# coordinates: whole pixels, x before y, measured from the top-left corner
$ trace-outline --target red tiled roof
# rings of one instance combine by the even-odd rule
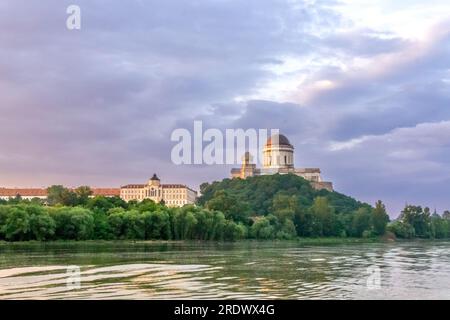
[[[94,196],[120,196],[120,188],[96,188],[92,189],[93,193]]]
[[[18,195],[25,197],[47,197],[47,189],[39,188],[0,188],[0,196],[14,197]],[[120,196],[120,188],[92,188],[93,194],[95,196]],[[70,189],[73,190],[75,189]]]
[[[179,184],[162,184],[163,188],[185,188],[190,190],[196,193],[197,193],[196,191],[192,189],[185,185]]]
[[[129,184],[121,187],[121,188],[127,189],[142,188],[146,186],[145,184]]]
[[[23,196],[30,196],[43,197],[47,196],[47,191],[46,189],[34,188],[0,188],[0,196],[4,196],[15,197],[18,195]]]

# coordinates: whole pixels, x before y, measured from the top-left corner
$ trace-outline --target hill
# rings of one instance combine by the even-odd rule
[[[337,192],[332,192],[325,190],[315,190],[307,180],[292,174],[280,175],[271,175],[250,177],[246,179],[226,179],[209,184],[205,183],[201,185],[201,196],[198,200],[198,205],[210,210],[217,210],[223,212],[226,218],[250,227],[250,236],[258,239],[273,238],[291,238],[297,236],[303,237],[340,236],[368,237],[383,234],[387,223],[389,219],[381,202],[377,203],[377,208],[373,208],[369,205]]]
[[[313,189],[308,181],[301,177],[292,174],[276,175],[270,175],[250,177],[246,179],[225,179],[221,181],[216,181],[210,184],[206,182],[200,186],[201,196],[198,200],[198,204],[203,206],[210,202],[223,191],[233,198],[248,205],[251,212],[256,215],[265,215],[270,214],[273,204],[274,198],[280,195],[294,197],[296,198],[300,207],[307,208],[312,206],[315,198],[320,197],[326,198],[329,204],[337,214],[344,213],[350,213],[362,207],[371,208],[369,204],[363,203],[343,194],[336,192],[330,192],[326,190],[317,190]]]

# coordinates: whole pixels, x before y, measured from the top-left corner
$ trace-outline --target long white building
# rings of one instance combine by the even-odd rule
[[[161,184],[160,180],[155,173],[152,178],[145,184],[129,184],[121,187],[120,192],[120,196],[123,200],[128,201],[134,200],[139,201],[146,199],[150,199],[158,203],[162,202],[169,207],[180,207],[189,204],[194,204],[197,197],[197,192],[185,185],[179,184]]]

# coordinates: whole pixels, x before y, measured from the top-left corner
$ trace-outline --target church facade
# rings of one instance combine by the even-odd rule
[[[180,184],[161,184],[160,180],[155,173],[152,178],[145,184],[130,184],[120,187],[120,197],[127,202],[132,200],[141,201],[145,199],[150,199],[158,203],[162,202],[169,207],[180,207],[189,204],[194,204],[197,197],[197,192],[187,186]]]
[[[294,148],[285,135],[279,135],[275,135],[269,138],[266,143],[263,150],[263,167],[258,169],[252,160],[252,155],[247,151],[243,157],[241,168],[233,168],[231,171],[231,177],[245,179],[252,176],[277,174],[295,174],[309,181],[312,187],[318,190],[325,189],[333,192],[333,186],[331,182],[323,181],[321,175],[321,170],[318,168],[294,168]]]

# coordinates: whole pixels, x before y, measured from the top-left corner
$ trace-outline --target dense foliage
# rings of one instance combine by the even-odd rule
[[[344,237],[348,236],[357,237],[368,237],[384,234],[386,225],[389,220],[384,207],[381,202],[374,208],[367,204],[362,203],[340,193],[313,189],[308,181],[295,175],[277,175],[272,175],[253,177],[245,179],[228,179],[210,184],[202,184],[201,189],[202,194],[197,203],[211,210],[221,210],[228,217],[236,221],[249,225],[249,235],[254,238],[269,239],[279,238],[286,239],[297,237],[322,237],[333,236]]]
[[[125,202],[118,197],[92,197],[92,191],[87,187],[80,187],[72,191],[61,186],[48,187],[48,199],[44,203],[41,199],[23,200],[19,196],[8,200],[0,200],[0,240],[15,241],[38,240],[76,240],[99,239],[111,240],[118,239],[147,240],[219,240],[232,241],[245,238],[262,239],[293,239],[297,237],[369,237],[382,236],[387,232],[401,238],[446,238],[450,236],[450,212],[446,212],[442,217],[436,214],[431,215],[428,208],[423,209],[416,206],[407,206],[398,219],[390,223],[384,204],[380,200],[373,207],[336,192],[314,190],[306,180],[294,175],[274,175],[228,180],[201,185],[202,196],[198,200],[197,205],[188,205],[181,208],[170,208],[162,204],[157,204],[150,200]]]
[[[100,239],[110,240],[117,239],[150,240],[150,239],[175,240],[193,239],[200,240],[225,240],[232,241],[247,237],[247,227],[226,219],[221,212],[193,206],[186,206],[182,208],[168,208],[148,200],[138,203],[123,203],[117,198],[96,197],[88,200],[85,206],[68,207],[59,205],[53,206],[47,206],[25,201],[18,204],[8,204],[0,205],[0,239],[11,241],[42,240],[77,240]]]
[[[398,237],[401,238],[434,238],[439,239],[450,238],[450,212],[446,210],[442,216],[441,216],[436,213],[431,214],[428,207],[423,208],[420,206],[407,205],[400,215],[398,219],[387,225],[387,229]]]

